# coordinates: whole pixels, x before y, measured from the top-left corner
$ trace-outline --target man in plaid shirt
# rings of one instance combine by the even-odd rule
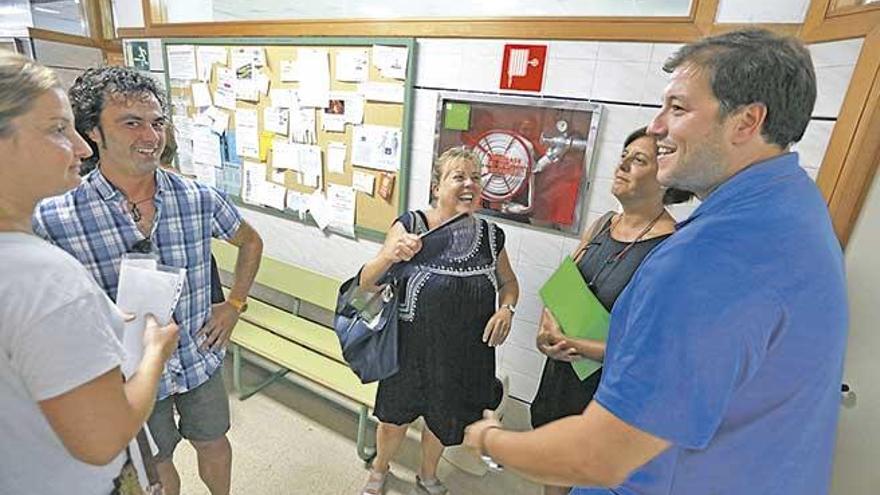
[[[34,231],[74,256],[87,267],[109,296],[115,301],[121,256],[131,252],[149,252],[158,255],[161,264],[186,269],[186,282],[173,317],[180,327],[180,343],[162,375],[157,403],[148,423],[159,448],[156,466],[167,495],[177,495],[181,482],[172,462],[173,451],[181,438],[187,438],[197,451],[200,476],[214,495],[229,493],[231,470],[231,447],[226,436],[229,426],[228,399],[220,373],[225,350],[259,266],[263,241],[225,196],[217,190],[158,168],[166,140],[166,120],[163,95],[150,77],[128,68],[106,67],[86,70],[69,91],[78,131],[90,144],[99,163],[77,188],[67,194],[45,200],[37,208],[34,219]],[[239,247],[232,288],[225,302],[211,305],[211,240],[214,236]],[[175,424],[173,409],[180,414],[179,424]]]

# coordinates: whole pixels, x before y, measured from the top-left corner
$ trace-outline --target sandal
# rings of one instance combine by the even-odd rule
[[[437,478],[426,480],[421,479],[419,475],[416,475],[416,486],[418,493],[422,493],[430,495],[444,495],[448,493],[447,487]]]
[[[383,472],[378,472],[370,469],[368,479],[361,492],[361,495],[383,495],[385,490],[385,485],[389,475],[390,475],[390,469]]]

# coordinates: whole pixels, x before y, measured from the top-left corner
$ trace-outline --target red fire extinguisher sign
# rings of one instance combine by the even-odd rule
[[[500,89],[505,90],[540,91],[542,87],[547,48],[547,45],[521,45],[505,44],[504,49],[500,85]]]

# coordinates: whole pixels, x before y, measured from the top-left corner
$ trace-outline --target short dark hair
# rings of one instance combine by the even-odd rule
[[[720,101],[720,114],[722,118],[746,105],[761,102],[767,109],[767,116],[761,131],[763,137],[769,142],[785,147],[801,139],[809,122],[817,94],[815,72],[809,52],[803,43],[792,37],[780,36],[764,29],[746,29],[706,38],[684,46],[664,63],[663,70],[669,74],[682,65],[692,65],[708,71],[710,85],[715,97]]]
[[[105,106],[107,98],[116,96],[129,97],[150,94],[156,97],[164,112],[165,106],[165,98],[156,81],[150,76],[132,68],[117,66],[106,66],[88,69],[75,80],[68,93],[75,120],[75,128],[90,146],[93,152],[90,158],[83,161],[82,171],[84,173],[93,169],[99,160],[99,148],[95,142],[87,136],[87,132],[100,127],[100,115]]]
[[[694,194],[684,190],[672,188],[667,188],[662,199],[662,203],[665,205],[669,205],[687,202],[694,196]],[[630,133],[625,139],[623,148],[625,148],[638,139],[645,137],[649,137],[654,138],[648,132],[646,127],[641,127]]]

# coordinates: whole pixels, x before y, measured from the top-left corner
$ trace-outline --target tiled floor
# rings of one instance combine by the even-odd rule
[[[355,446],[357,419],[354,411],[325,398],[317,388],[281,380],[243,403],[231,395],[232,428],[229,435],[233,448],[232,494],[276,495],[325,494],[359,495],[366,476],[363,462],[357,457]],[[541,493],[538,487],[510,473],[489,473],[482,477],[468,474],[442,459],[438,475],[449,487],[451,495],[537,495]],[[386,494],[391,495],[408,495],[412,491],[418,456],[418,431],[413,430],[401,449],[393,466],[394,477],[388,481]],[[194,450],[184,441],[177,449],[175,460],[182,477],[182,493],[188,495],[207,495],[208,491],[198,478]],[[506,411],[505,420],[511,428],[524,428],[528,423],[527,408],[515,400]],[[246,363],[242,380],[252,383],[267,375],[264,371]],[[228,364],[225,370],[227,388],[231,390],[231,368]]]

